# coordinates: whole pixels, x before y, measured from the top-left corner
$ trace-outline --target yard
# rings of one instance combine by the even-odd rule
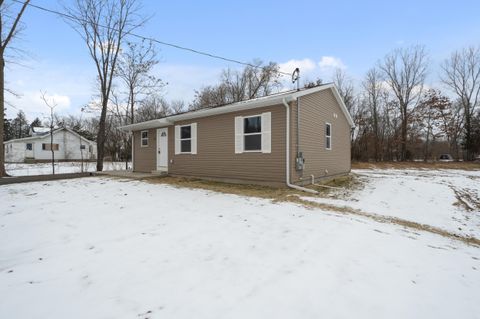
[[[480,249],[475,240],[480,238],[480,171],[448,170],[391,170],[355,170],[355,182],[348,189],[327,191],[318,196],[282,192],[275,201],[245,194],[255,194],[256,189],[238,187],[235,194],[220,193],[209,189],[193,188],[194,183],[183,186],[167,179],[149,182],[100,177],[0,186],[0,318],[373,318],[478,318],[480,313]],[[445,235],[416,227],[417,223],[444,231]],[[412,225],[398,221],[413,221]]]

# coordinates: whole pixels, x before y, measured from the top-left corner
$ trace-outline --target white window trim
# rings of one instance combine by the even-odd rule
[[[325,128],[324,132],[325,136],[325,149],[328,150],[332,150],[332,127],[331,123],[327,122],[325,124]],[[330,135],[326,135],[326,129],[328,125],[330,128]],[[330,147],[327,147],[327,138],[329,138],[330,142]]]
[[[149,131],[147,130],[143,130],[142,132],[141,130],[140,137],[140,142],[141,140],[140,146],[143,147],[148,147],[149,145]],[[147,137],[145,138],[143,138],[143,133],[145,132],[147,133]],[[144,140],[148,141],[147,142],[147,143],[145,146],[143,143]]]
[[[244,132],[245,128],[244,125],[246,117],[247,118],[259,117],[260,119],[260,124],[262,119],[262,114],[259,114],[257,115],[246,116],[242,117],[242,127],[243,131],[242,135],[243,143],[243,148],[242,152],[245,153],[262,153],[262,142],[261,140],[260,149],[258,150],[245,150],[245,136],[258,135],[262,136],[263,128],[262,126],[260,132],[250,133],[246,133]]]
[[[187,124],[185,125],[179,125],[179,135],[180,147],[179,154],[192,154],[192,124]],[[182,127],[190,127],[190,133],[191,137],[189,138],[181,138],[181,131]],[[182,141],[188,141],[186,140],[190,140],[190,152],[182,152]]]

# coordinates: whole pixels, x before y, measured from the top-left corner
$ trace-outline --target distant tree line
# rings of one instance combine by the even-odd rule
[[[441,153],[449,153],[458,160],[473,160],[480,152],[480,47],[470,47],[454,52],[442,63],[439,77],[443,88],[450,92],[450,96],[445,94],[438,88],[426,87],[425,80],[429,64],[427,55],[423,46],[414,46],[395,50],[388,54],[366,73],[359,87],[355,88],[354,82],[341,70],[337,70],[334,80],[354,120],[356,128],[352,135],[352,159],[363,161],[387,161],[396,160],[401,161],[418,159],[429,160],[434,159]]]
[[[69,16],[65,21],[80,35],[79,40],[84,41],[96,70],[95,93],[90,103],[82,107],[82,112],[77,115],[62,116],[55,113],[54,125],[69,127],[88,139],[96,140],[98,149],[97,170],[103,170],[103,159],[108,157],[114,160],[131,160],[131,136],[119,130],[121,126],[206,107],[216,107],[226,104],[264,96],[280,91],[282,87],[278,63],[255,60],[242,69],[225,69],[221,73],[217,84],[203,87],[195,91],[194,100],[188,104],[181,100],[171,101],[164,98],[163,87],[168,84],[153,74],[158,63],[157,52],[153,42],[131,36],[133,32],[146,24],[147,20],[141,13],[141,0],[74,0],[65,9]],[[393,160],[432,159],[441,152],[450,153],[458,159],[473,160],[480,152],[480,111],[478,106],[480,95],[480,47],[470,47],[453,52],[441,65],[438,87],[427,87],[426,80],[430,64],[427,52],[423,46],[412,46],[393,50],[367,72],[358,84],[341,69],[337,70],[331,80],[335,83],[357,127],[352,133],[352,159],[357,160],[389,161]],[[2,1],[0,15],[4,22],[0,24],[4,33],[10,36],[0,41],[0,56],[1,60],[9,42],[18,32],[17,23],[29,2],[10,2],[8,6]],[[25,137],[29,127],[25,114],[20,111],[14,119],[4,119],[4,98],[0,95],[0,130],[3,140]],[[313,87],[323,83],[322,78],[315,81],[304,81],[303,87]],[[5,174],[2,151],[0,157],[0,175]],[[13,3],[19,4],[16,13],[12,15]],[[0,72],[0,86],[4,85],[2,68]],[[7,87],[2,90],[10,93]],[[40,119],[34,124],[41,124]]]
[[[358,85],[341,69],[336,70],[331,80],[335,83],[355,123],[356,127],[352,134],[352,159],[360,161],[376,161],[429,160],[437,158],[440,153],[450,153],[455,159],[472,160],[480,151],[480,112],[478,97],[480,89],[480,80],[474,75],[480,72],[480,49],[469,48],[456,52],[442,64],[442,87],[446,89],[452,88],[450,97],[437,88],[426,87],[425,83],[428,61],[424,48],[419,46],[395,50],[368,71]],[[248,66],[241,70],[226,69],[220,73],[218,84],[204,87],[196,91],[194,99],[189,105],[180,100],[167,101],[162,93],[163,82],[151,75],[152,66],[156,64],[155,54],[149,54],[150,58],[140,63],[134,59],[121,57],[122,74],[126,74],[125,70],[135,73],[135,69],[142,69],[135,81],[128,81],[126,76],[114,86],[107,106],[105,132],[105,157],[114,160],[131,160],[131,143],[130,136],[119,130],[119,126],[155,119],[185,111],[217,106],[275,93],[282,89],[277,63],[256,61],[257,68]],[[79,115],[57,116],[55,125],[69,127],[88,139],[96,140],[99,125],[98,106],[93,102],[83,108],[84,112]],[[5,138],[25,137],[28,132],[28,124],[24,112],[19,112],[16,118],[5,122],[6,131]],[[127,51],[130,57],[140,54],[136,50],[152,52],[152,45],[141,43],[137,45],[129,44]],[[314,87],[323,84],[321,78],[314,81],[305,81],[303,87]],[[452,76],[463,78],[463,85],[455,90],[458,80]],[[466,66],[459,68],[460,62]],[[462,77],[458,72],[465,72]]]

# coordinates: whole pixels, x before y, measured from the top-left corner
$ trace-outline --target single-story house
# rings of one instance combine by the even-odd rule
[[[133,133],[133,170],[137,172],[152,172],[161,171],[173,176],[191,177],[238,183],[250,183],[275,186],[284,185],[304,185],[323,179],[348,173],[351,169],[350,142],[354,123],[334,84],[326,84],[316,87],[289,91],[226,105],[201,109],[125,126],[121,130]]]
[[[54,150],[55,160],[92,160],[96,159],[97,149],[96,143],[83,137],[71,129],[65,128],[55,128],[53,131],[53,142],[51,145],[50,129],[46,128],[34,128],[29,131],[32,136],[24,138],[15,139],[4,142],[5,156],[5,162],[12,162],[39,161],[46,161],[51,160],[51,146]]]

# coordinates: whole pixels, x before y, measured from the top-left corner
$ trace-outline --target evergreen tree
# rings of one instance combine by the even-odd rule
[[[13,134],[11,120],[7,119],[4,115],[4,122],[3,141],[7,141],[11,139],[13,139]]]
[[[25,113],[21,110],[17,113],[17,116],[12,120],[11,124],[12,128],[13,138],[20,138],[27,137],[29,132],[29,128],[28,121],[27,121]]]
[[[31,122],[30,126],[31,128],[36,127],[42,127],[42,123],[40,119],[37,117]]]

